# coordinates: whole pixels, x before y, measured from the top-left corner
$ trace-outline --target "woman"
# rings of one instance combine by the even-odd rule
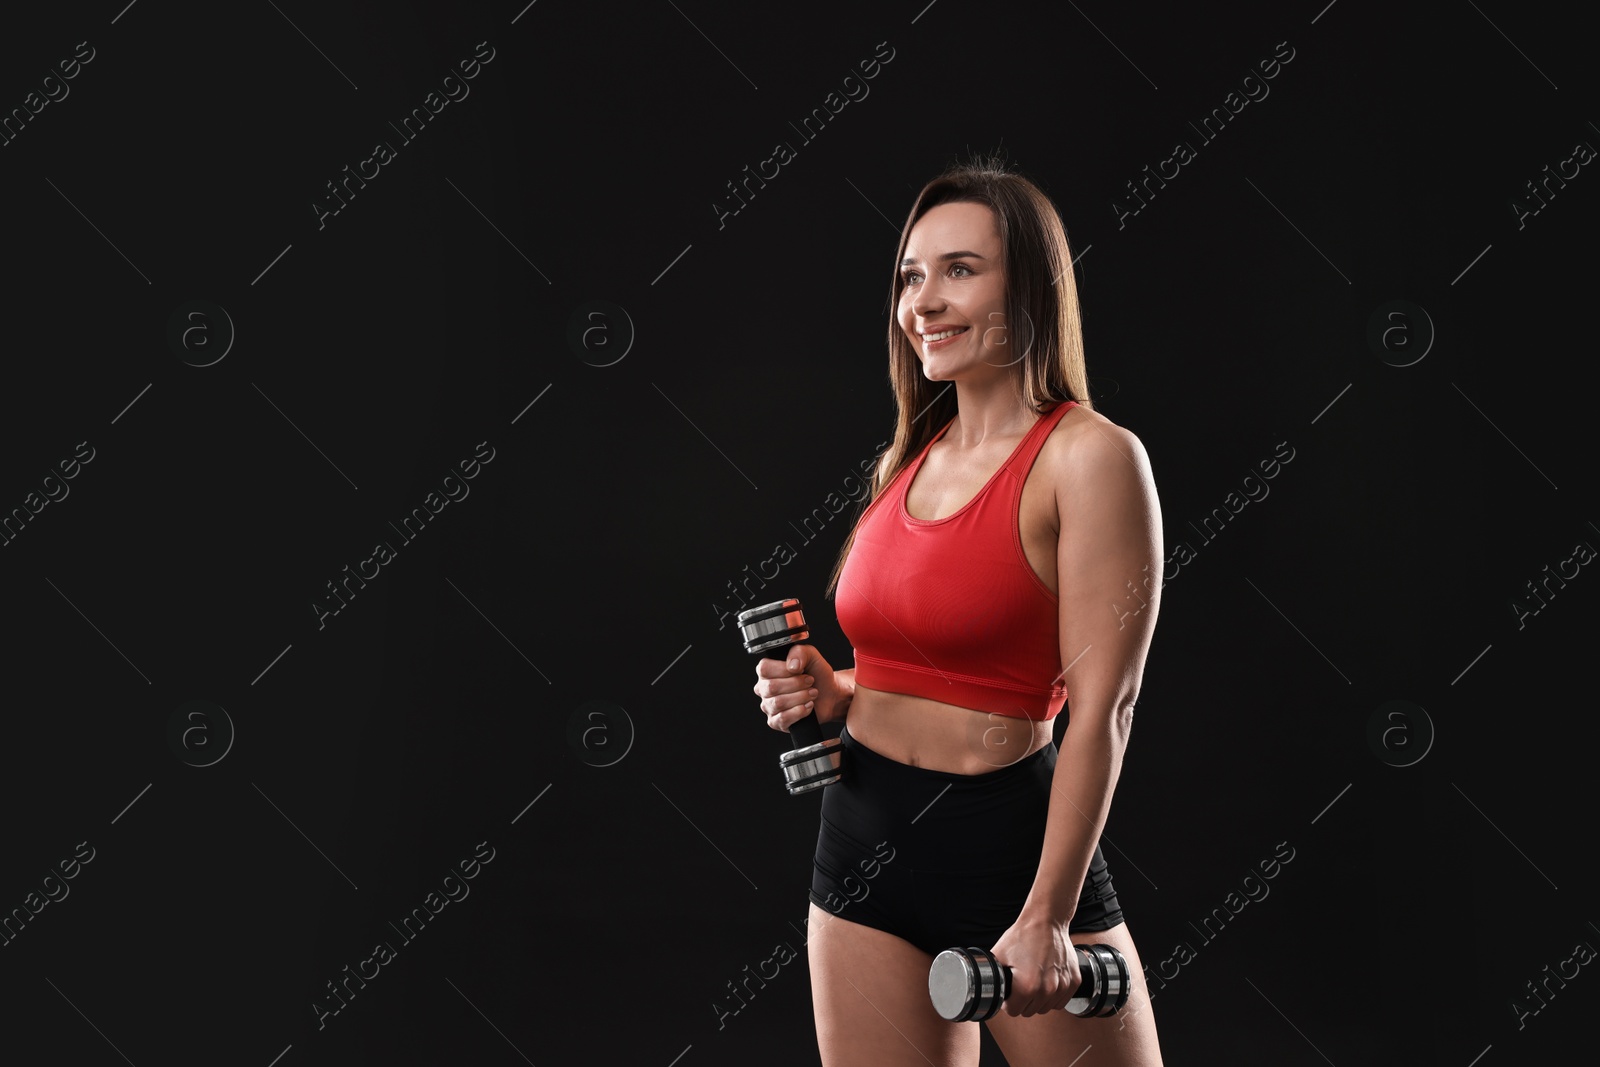
[[[755,688],[770,727],[786,732],[799,717],[841,722],[846,777],[823,792],[807,941],[819,1044],[825,1066],[978,1063],[978,1027],[940,1019],[929,999],[927,978],[934,954],[951,947],[985,947],[1012,970],[1011,994],[987,1026],[1011,1066],[1148,1067],[1162,1063],[1142,968],[1098,844],[1117,779],[1157,612],[1162,539],[1160,512],[1147,457],[1138,437],[1091,410],[1069,245],[1055,207],[1033,183],[992,163],[957,166],[923,187],[902,234],[892,286],[889,373],[899,411],[895,439],[879,461],[869,502],[845,544],[828,588],[857,665],[836,671],[812,646],[797,646],[786,664],[762,659]],[[1082,980],[1071,943],[1108,943],[1122,952],[1134,977],[1129,1002],[1115,1017],[1081,1018],[1060,1010]],[[1070,713],[1058,754],[1052,728],[1070,695]]]

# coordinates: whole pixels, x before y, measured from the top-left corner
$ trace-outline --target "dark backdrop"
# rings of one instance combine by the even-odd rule
[[[897,229],[920,185],[951,160],[998,149],[1053,196],[1075,247],[1094,402],[1149,449],[1172,561],[1107,848],[1172,1063],[1542,1063],[1583,1039],[1596,1006],[1591,701],[1579,684],[1599,588],[1591,403],[1595,108],[1590,43],[1570,16],[1512,4],[1073,5],[644,3],[213,5],[113,1],[6,18],[0,86],[7,303],[0,576],[7,616],[3,991],[8,1059],[101,1063],[817,1063],[802,931],[818,800],[786,796],[728,610],[781,541],[795,557],[751,597],[804,599],[824,655],[850,663],[823,585],[852,515],[825,503],[892,432],[883,331]],[[794,155],[740,207],[727,188],[782,142]],[[800,953],[737,1010],[728,985],[765,968],[781,944]]]

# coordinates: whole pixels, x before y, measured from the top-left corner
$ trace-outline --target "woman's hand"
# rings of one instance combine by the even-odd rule
[[[790,648],[787,662],[762,657],[755,666],[758,679],[753,691],[761,698],[760,707],[770,727],[787,733],[794,722],[815,711],[819,723],[845,719],[855,688],[838,677],[828,663],[812,646],[801,644]]]
[[[1012,968],[1009,994],[1002,1006],[1008,1015],[1028,1017],[1040,1012],[1063,1008],[1076,993],[1082,981],[1076,950],[1068,932],[1068,919],[1052,919],[1038,914],[1023,914],[1003,935],[990,951],[996,961]]]

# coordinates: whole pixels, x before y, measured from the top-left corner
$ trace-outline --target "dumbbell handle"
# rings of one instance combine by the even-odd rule
[[[1075,949],[1078,959],[1081,981],[1078,989],[1069,1000],[1086,1000],[1094,995],[1097,985],[1088,956],[1082,948]],[[1001,976],[998,992],[998,999],[1003,1001],[1009,997],[1011,989],[1012,969],[1009,965],[999,964],[999,969]]]

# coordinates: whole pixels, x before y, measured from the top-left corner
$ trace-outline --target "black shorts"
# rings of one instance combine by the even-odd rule
[[[847,725],[839,735],[845,751],[843,778],[824,789],[809,899],[833,915],[897,935],[931,955],[955,947],[991,948],[1018,917],[1039,870],[1057,750],[1053,743],[1009,767],[972,776],[908,766],[871,750],[849,735]],[[1069,932],[1106,930],[1124,921],[1098,841]]]

